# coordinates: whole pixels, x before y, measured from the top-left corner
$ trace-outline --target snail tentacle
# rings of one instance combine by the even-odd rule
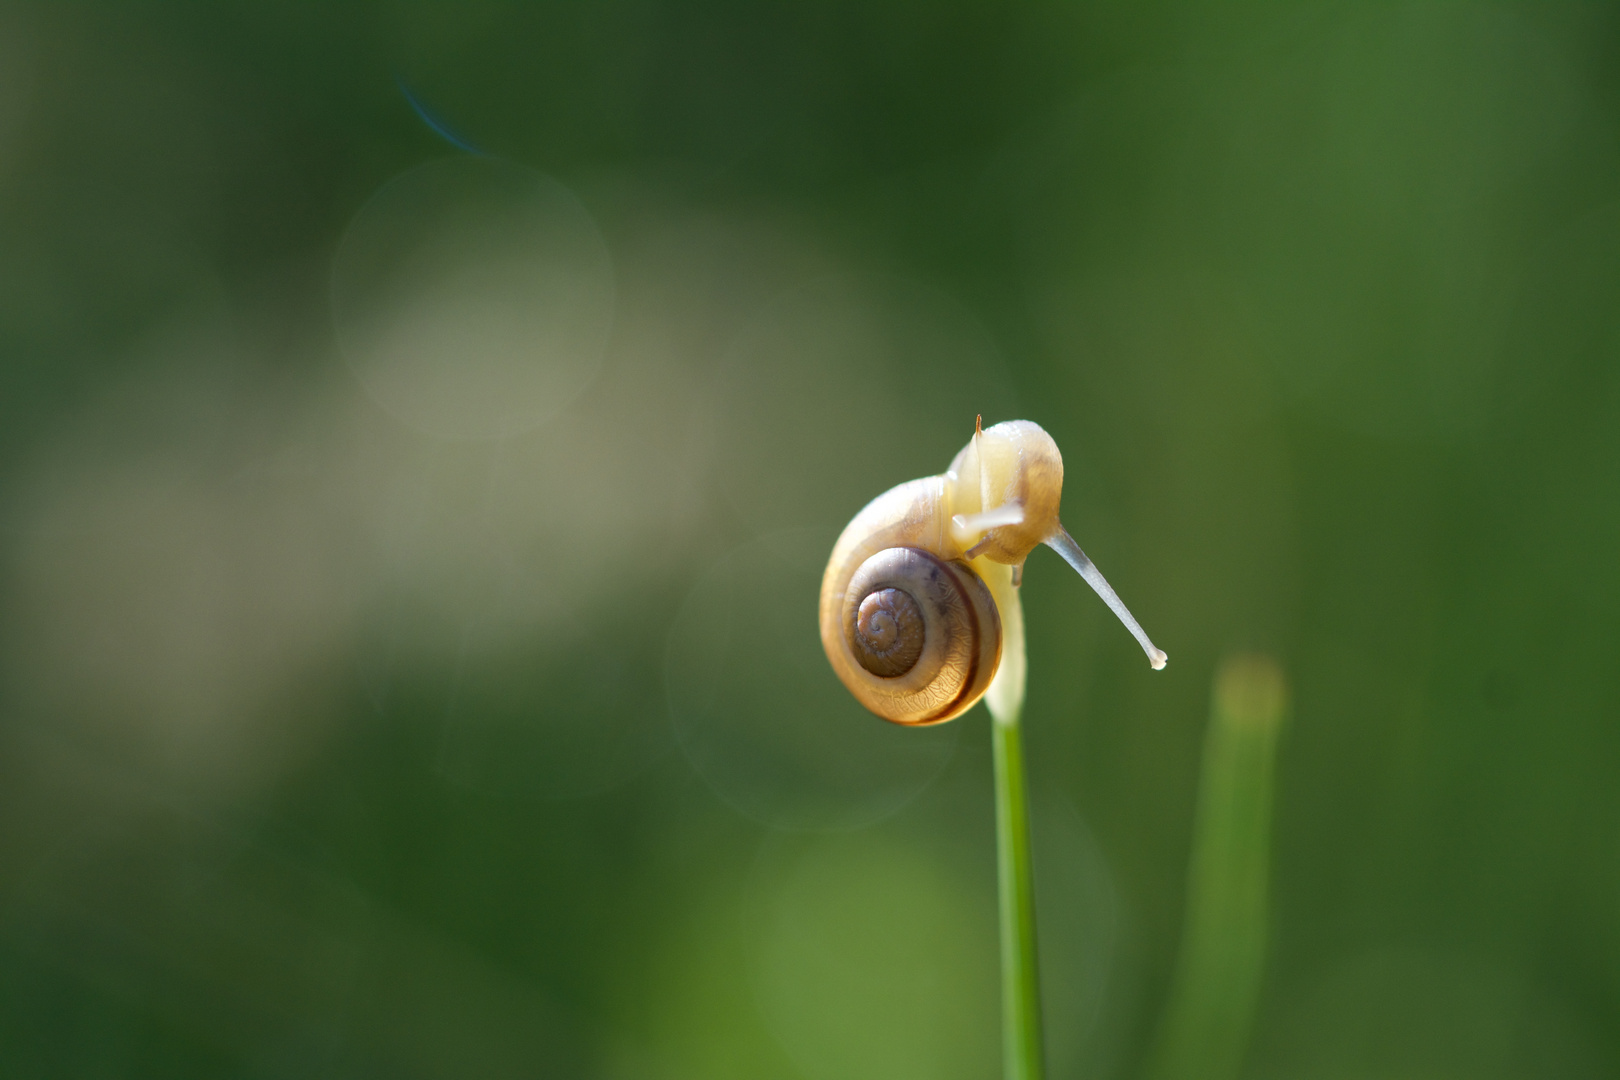
[[[1167,664],[1168,656],[1153,644],[1124,603],[1069,533],[1060,526],[1055,534],[1046,540],[1046,544],[1058,552],[1085,580],[1110,608],[1136,639],[1148,657],[1153,670],[1162,670]]]

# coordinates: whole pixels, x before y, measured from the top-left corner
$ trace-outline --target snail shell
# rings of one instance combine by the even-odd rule
[[[1156,669],[1165,661],[1058,520],[1064,466],[1056,444],[1042,428],[1029,421],[1008,421],[975,433],[944,474],[903,483],[870,502],[846,527],[834,547],[825,572],[820,597],[820,629],[823,647],[839,679],[862,704],[882,718],[910,726],[948,721],[971,707],[988,690],[1001,659],[1003,618],[985,577],[998,574],[1005,588],[1008,565],[1015,586],[1027,555],[1040,543],[1050,544],[1079,571],[1136,635]]]
[[[837,676],[862,704],[883,718],[905,725],[936,724],[959,716],[982,697],[999,667],[1003,620],[974,560],[1020,564],[1055,522],[1062,477],[1061,457],[1049,436],[1035,424],[1016,420],[977,433],[947,473],[902,484],[873,500],[848,525],[836,543],[824,575],[820,606],[821,637]],[[963,528],[955,519],[982,516],[988,502],[997,510],[1011,503],[1024,510],[1019,521],[986,529]]]
[[[987,586],[965,562],[946,559],[921,547],[897,546],[879,549],[856,566],[837,606],[837,628],[843,637],[834,666],[863,704],[885,718],[901,724],[920,725],[942,722],[963,713],[984,694],[999,664],[1002,638],[999,613]]]

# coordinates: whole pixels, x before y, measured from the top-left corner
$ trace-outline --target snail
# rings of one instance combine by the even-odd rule
[[[1019,419],[984,428],[979,418],[973,436],[944,474],[906,482],[877,497],[856,515],[836,541],[824,575],[819,606],[821,640],[835,673],[860,703],[881,718],[906,726],[946,722],[966,711],[987,692],[1002,660],[1004,623],[1021,637],[1021,616],[1015,593],[1026,557],[1040,543],[1053,548],[1091,585],[1140,643],[1156,671],[1168,662],[1058,519],[1064,467],[1055,441],[1037,424]]]

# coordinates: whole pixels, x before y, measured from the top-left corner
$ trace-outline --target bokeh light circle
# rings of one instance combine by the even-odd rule
[[[925,729],[904,728],[882,721],[860,706],[837,680],[821,650],[817,620],[818,587],[833,537],[810,529],[773,534],[724,555],[696,584],[675,619],[666,654],[666,688],[677,740],[692,765],[724,800],[752,818],[780,827],[806,829],[851,828],[882,818],[910,801],[938,776],[953,755],[962,721]]]
[[[487,158],[461,157],[428,162],[409,169],[380,188],[351,221],[339,245],[332,270],[331,299],[338,346],[353,372],[375,401],[402,422],[433,436],[452,439],[496,439],[534,428],[571,403],[592,382],[600,367],[611,329],[615,291],[610,255],[596,225],[577,198],[557,181],[519,165]]]

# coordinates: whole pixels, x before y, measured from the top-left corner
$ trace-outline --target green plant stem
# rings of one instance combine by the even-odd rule
[[[1027,791],[1019,716],[1015,715],[1007,722],[997,717],[992,723],[995,772],[1003,1016],[1003,1043],[1006,1080],[1040,1080],[1044,1076],[1035,913]]]
[[[982,560],[977,568],[991,591],[1001,617],[1003,640],[1002,663],[985,697],[992,719],[996,804],[1005,1080],[1042,1080],[1044,1069],[1028,796],[1021,733],[1021,720],[1026,678],[1025,638],[1020,594],[1012,582],[1012,568]]]

